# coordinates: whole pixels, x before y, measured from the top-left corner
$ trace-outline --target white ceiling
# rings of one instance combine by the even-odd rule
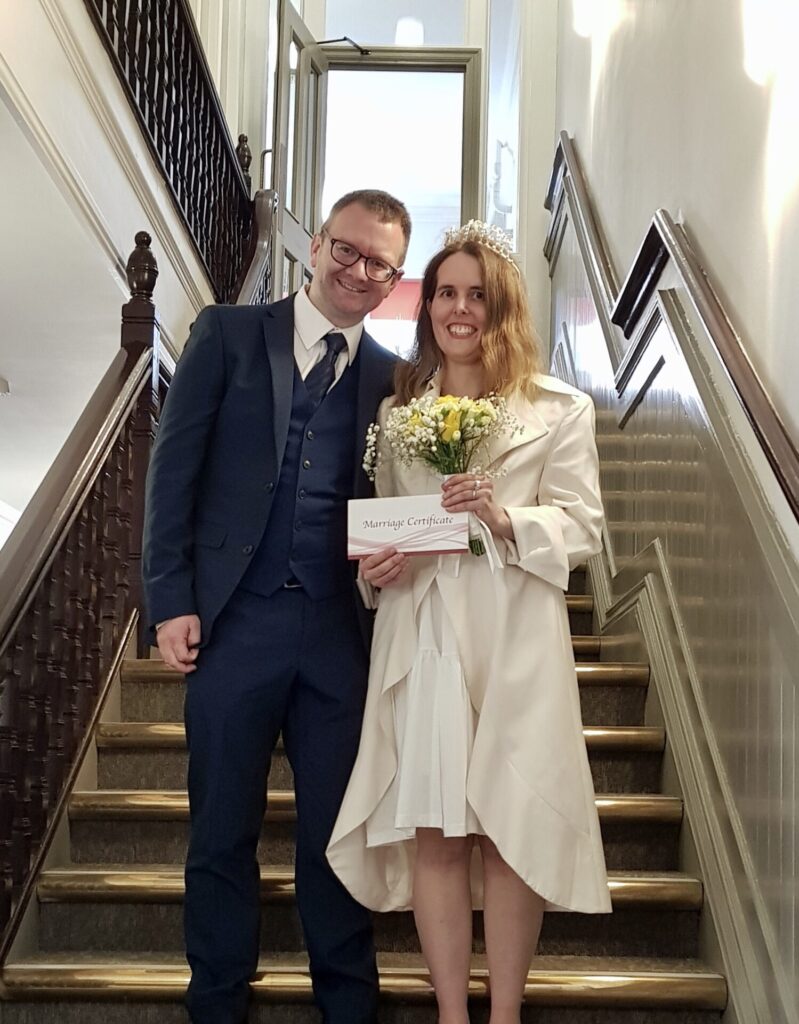
[[[10,382],[11,395],[0,398],[0,501],[19,511],[25,507],[68,435],[119,346],[120,307],[125,298],[118,277],[74,213],[0,96],[0,348],[0,374]]]

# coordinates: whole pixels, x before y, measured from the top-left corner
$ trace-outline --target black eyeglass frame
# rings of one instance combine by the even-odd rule
[[[363,254],[350,243],[342,239],[336,239],[323,229],[321,233],[326,234],[331,243],[331,255],[334,260],[342,266],[349,267],[355,266],[360,260],[364,261],[366,277],[375,282],[384,284],[389,282],[400,272],[399,269],[392,266],[385,261],[375,257],[370,257]],[[335,247],[336,243],[344,245],[357,254],[356,258],[349,263],[344,262],[335,255]],[[383,278],[374,278],[369,272],[369,266],[370,262],[377,262],[389,268],[390,272],[389,277]]]

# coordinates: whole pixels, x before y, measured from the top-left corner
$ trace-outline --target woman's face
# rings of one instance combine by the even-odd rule
[[[482,338],[486,323],[487,315],[481,270],[478,260],[473,256],[461,251],[452,254],[438,268],[435,291],[432,300],[427,300],[427,307],[431,320],[435,339],[445,361],[462,364],[472,364],[481,362]]]

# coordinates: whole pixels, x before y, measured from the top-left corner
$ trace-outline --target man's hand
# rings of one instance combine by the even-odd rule
[[[359,570],[362,578],[378,588],[383,588],[399,581],[404,574],[407,564],[407,556],[393,548],[387,548],[376,553],[365,557],[361,560]]]
[[[198,615],[184,615],[164,621],[157,630],[156,637],[159,650],[166,664],[184,674],[196,671],[197,646],[201,639],[201,625]]]

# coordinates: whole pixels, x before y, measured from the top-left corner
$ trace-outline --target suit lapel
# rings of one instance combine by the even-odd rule
[[[293,295],[267,308],[267,314],[263,322],[264,339],[271,370],[272,391],[274,414],[274,436],[277,468],[281,466],[286,444],[290,421],[293,389],[294,367],[294,336]]]

